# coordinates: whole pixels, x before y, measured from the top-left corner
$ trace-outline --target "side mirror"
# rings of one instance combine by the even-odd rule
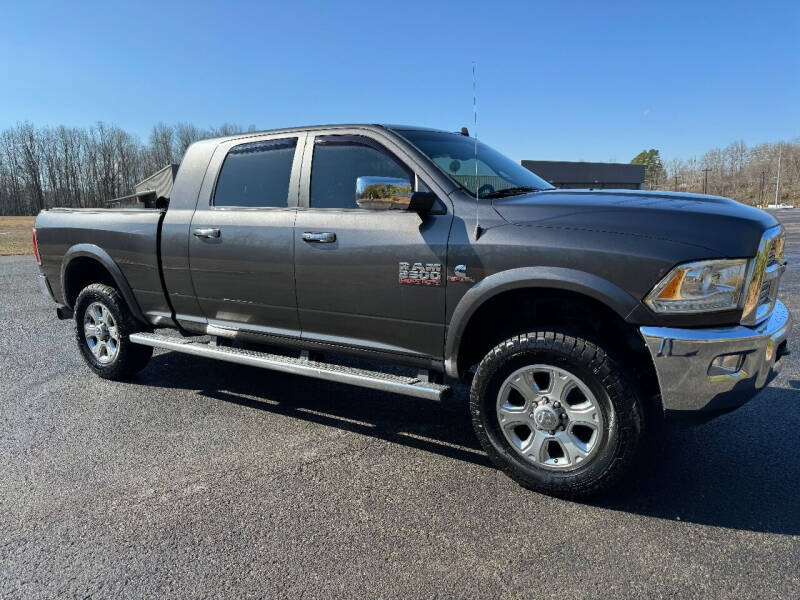
[[[401,178],[370,176],[359,176],[356,181],[356,202],[359,208],[374,210],[409,210],[414,194],[412,185],[409,180]]]

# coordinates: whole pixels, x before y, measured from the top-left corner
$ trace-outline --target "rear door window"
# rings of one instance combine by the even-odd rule
[[[214,195],[214,205],[225,207],[286,207],[288,202],[288,194],[291,171],[297,143],[297,138],[265,141],[237,145],[230,150],[221,168]]]

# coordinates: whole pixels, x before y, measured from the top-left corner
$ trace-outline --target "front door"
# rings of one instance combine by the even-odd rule
[[[421,357],[441,358],[444,336],[446,246],[452,218],[441,201],[433,214],[422,215],[410,211],[361,209],[356,203],[356,179],[364,176],[403,179],[420,182],[412,169],[373,139],[363,136],[339,135],[319,135],[307,142],[305,164],[311,159],[310,175],[305,165],[302,197],[295,228],[297,302],[303,339]]]
[[[212,160],[207,177],[212,178],[204,188],[191,224],[189,239],[190,266],[195,292],[210,326],[275,335],[299,336],[299,325],[294,287],[294,246],[293,229],[296,213],[297,184],[303,136],[276,138],[226,144]]]

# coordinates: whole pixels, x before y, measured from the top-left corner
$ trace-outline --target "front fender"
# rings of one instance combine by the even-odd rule
[[[448,376],[455,378],[459,377],[458,357],[463,335],[472,317],[481,305],[497,295],[510,290],[526,288],[538,288],[557,289],[579,293],[598,301],[616,312],[624,320],[639,306],[639,300],[618,286],[598,276],[574,269],[542,266],[543,267],[524,267],[498,272],[483,279],[469,290],[461,299],[455,309],[448,325],[445,346],[445,370]]]
[[[145,324],[148,323],[123,272],[111,256],[103,249],[97,245],[84,243],[74,245],[66,252],[62,261],[60,278],[61,276],[62,297],[70,309],[75,308],[67,304],[67,273],[69,265],[74,259],[81,257],[88,257],[97,261],[108,271],[135,318]]]

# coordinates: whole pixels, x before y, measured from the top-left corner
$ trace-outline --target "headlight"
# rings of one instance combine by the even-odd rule
[[[677,266],[660,282],[652,290],[645,299],[646,304],[656,312],[665,313],[677,312],[682,313],[693,313],[736,309],[740,306],[744,285],[747,263],[746,259],[734,260],[709,260],[693,262]]]

